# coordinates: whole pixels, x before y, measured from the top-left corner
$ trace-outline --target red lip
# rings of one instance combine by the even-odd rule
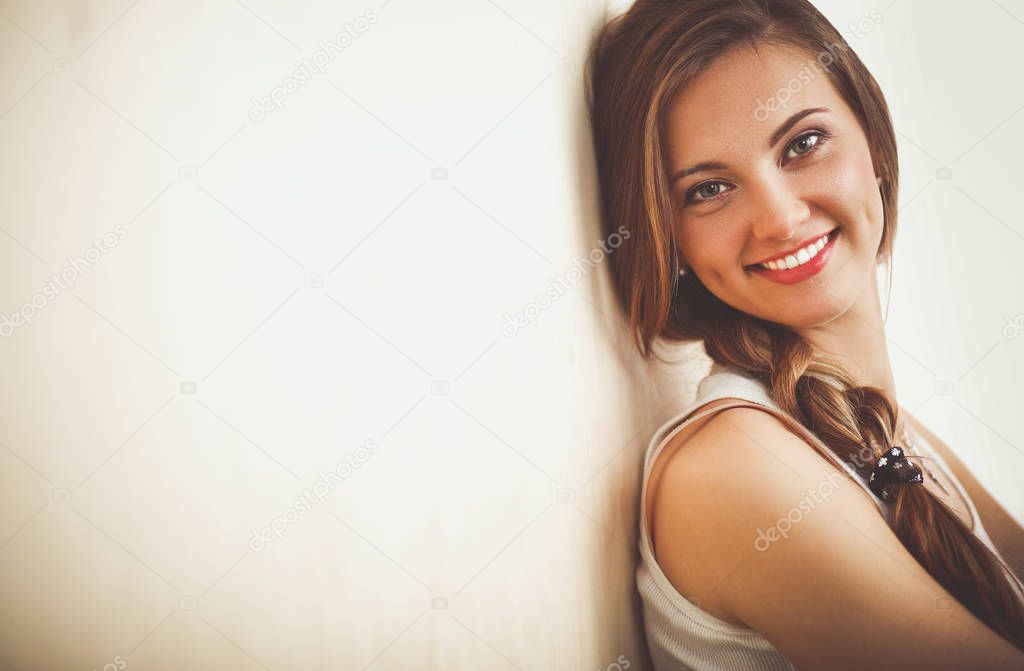
[[[822,271],[829,262],[840,232],[837,228],[829,235],[827,243],[817,255],[805,263],[790,269],[780,270],[770,270],[760,266],[755,266],[747,271],[773,282],[787,285],[802,282]]]
[[[797,252],[811,243],[821,238],[825,233],[821,233],[807,239],[791,249],[749,264],[745,267],[749,268],[759,264],[782,259],[789,255],[796,255]],[[831,229],[831,230],[826,233],[831,234],[835,229]]]

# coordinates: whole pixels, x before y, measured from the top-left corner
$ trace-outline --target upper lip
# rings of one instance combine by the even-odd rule
[[[747,265],[752,266],[784,258],[789,255],[795,255],[799,250],[816,241],[825,235],[831,233],[834,229],[829,229],[831,230],[816,235],[807,239],[791,249],[776,254]]]

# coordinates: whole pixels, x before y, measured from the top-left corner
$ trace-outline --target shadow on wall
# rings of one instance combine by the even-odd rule
[[[635,586],[635,571],[639,556],[637,547],[640,485],[645,452],[652,435],[662,424],[694,400],[697,384],[711,366],[701,344],[656,347],[659,356],[671,363],[644,362],[636,348],[623,313],[616,300],[607,264],[599,264],[586,279],[586,288],[598,313],[597,332],[607,343],[608,360],[589,362],[598,368],[614,367],[614,373],[595,372],[596,379],[629,381],[616,391],[620,405],[617,410],[625,434],[633,437],[624,445],[618,447],[615,458],[603,467],[605,477],[594,477],[589,484],[599,489],[588,494],[603,528],[620,530],[619,534],[605,533],[587,569],[590,578],[581,582],[593,588],[587,599],[595,607],[589,623],[593,634],[581,640],[602,640],[602,653],[609,663],[601,669],[652,669],[643,630],[642,604]],[[598,180],[584,94],[583,70],[591,36],[610,18],[625,10],[632,2],[576,3],[573,16],[563,17],[570,43],[565,52],[577,55],[570,65],[575,68],[577,87],[565,93],[566,132],[575,162],[575,211],[579,213],[580,245],[584,255],[603,235],[599,207]],[[610,603],[628,604],[628,612],[608,613],[600,609]],[[608,631],[617,631],[619,640],[607,641]],[[611,240],[606,247],[615,251]],[[617,623],[607,622],[613,616]]]

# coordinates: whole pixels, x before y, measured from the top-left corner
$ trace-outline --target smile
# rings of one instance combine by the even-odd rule
[[[828,262],[840,229],[836,228],[828,233],[812,241],[793,252],[746,267],[749,271],[762,276],[770,280],[785,284],[790,284],[802,281],[820,272]]]

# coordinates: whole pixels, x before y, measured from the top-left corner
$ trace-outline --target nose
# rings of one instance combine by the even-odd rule
[[[776,177],[762,180],[754,189],[752,204],[754,209],[751,213],[752,234],[759,239],[768,239],[787,240],[794,236],[797,230],[801,229],[810,215],[810,209],[806,202],[797,194],[785,178]]]

